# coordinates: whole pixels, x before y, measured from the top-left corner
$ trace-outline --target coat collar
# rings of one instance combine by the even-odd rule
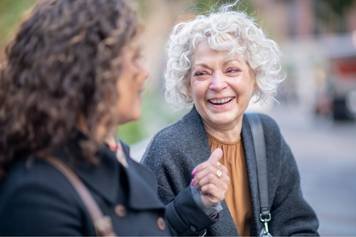
[[[79,133],[64,149],[60,149],[61,153],[56,153],[56,156],[73,168],[75,172],[81,179],[85,183],[87,187],[104,199],[112,205],[116,205],[119,202],[125,201],[130,208],[137,209],[151,209],[162,208],[164,207],[151,185],[144,180],[146,179],[140,175],[145,172],[138,170],[140,166],[134,163],[134,162],[129,156],[129,150],[127,146],[125,146],[124,152],[130,165],[126,168],[117,161],[115,153],[108,149],[108,147],[104,145],[100,146],[96,156],[99,162],[96,166],[87,162],[77,162],[83,155],[80,148],[80,142],[86,139],[85,135]]]
[[[246,116],[243,117],[242,132],[242,138],[245,155],[251,195],[253,212],[253,218],[251,228],[251,233],[257,233],[259,222],[259,205],[258,196],[257,173],[257,168],[253,144],[251,129],[247,120]],[[191,153],[195,155],[193,159],[195,163],[194,166],[195,166],[204,161],[209,157],[211,153],[206,132],[203,125],[202,119],[194,107],[182,120],[183,126],[187,134],[186,135],[194,142]],[[225,202],[222,202],[224,209],[223,209],[218,222],[211,227],[212,234],[225,233],[231,233],[232,236],[237,234],[234,222],[228,210],[228,208]],[[230,230],[226,231],[228,227]]]

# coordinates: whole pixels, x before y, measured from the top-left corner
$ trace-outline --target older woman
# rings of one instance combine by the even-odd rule
[[[191,174],[194,167],[208,158],[211,151],[219,147],[223,152],[222,163],[227,167],[231,179],[223,206],[224,208],[217,223],[208,228],[207,235],[258,235],[264,225],[259,221],[260,208],[256,169],[256,163],[251,130],[244,115],[251,98],[263,100],[273,95],[279,83],[283,80],[278,49],[274,41],[267,38],[261,29],[246,14],[225,8],[219,12],[197,17],[190,21],[181,23],[176,26],[170,36],[166,77],[166,96],[168,101],[188,105],[193,104],[193,109],[179,121],[159,132],[153,139],[145,154],[144,161],[158,176],[159,194],[164,203],[174,202],[178,195],[190,185]],[[259,114],[264,130],[267,161],[269,203],[272,217],[269,223],[270,234],[283,236],[292,235],[318,235],[318,221],[314,212],[304,199],[302,195],[298,170],[292,153],[274,120],[268,116]],[[208,179],[201,174],[193,178],[192,184],[204,184]]]
[[[138,118],[140,114],[141,100],[140,96],[148,73],[140,62],[139,31],[135,13],[124,0],[49,0],[40,1],[19,31],[7,50],[6,61],[1,71],[0,90],[0,235],[92,236],[97,235],[169,235],[168,226],[172,233],[185,234],[195,233],[191,227],[195,226],[197,232],[216,221],[219,212],[215,207],[224,197],[227,186],[222,180],[219,189],[211,190],[207,184],[196,186],[207,191],[203,194],[190,192],[184,193],[171,205],[166,208],[157,196],[154,175],[146,168],[130,159],[127,145],[115,144],[118,156],[108,148],[113,146],[109,140],[116,126]],[[213,169],[221,157],[221,150],[211,157],[213,165],[208,162],[201,164]],[[225,168],[219,164],[220,179],[228,180]],[[190,209],[199,210],[192,213]],[[168,221],[166,225],[164,215]]]

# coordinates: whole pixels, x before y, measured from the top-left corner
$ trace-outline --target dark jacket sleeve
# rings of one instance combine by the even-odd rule
[[[305,200],[302,194],[299,174],[295,160],[288,146],[283,142],[282,156],[283,158],[281,169],[280,184],[276,191],[277,193],[272,213],[273,219],[271,228],[275,236],[276,235],[290,236],[293,235],[318,235],[317,228],[318,230],[318,220],[315,213],[308,203]]]
[[[77,204],[70,201],[72,197],[65,191],[67,187],[62,186],[62,183],[54,182],[50,184],[39,180],[30,180],[17,185],[16,182],[11,182],[12,187],[6,190],[6,193],[3,193],[0,205],[0,235],[41,236],[39,235],[50,236],[76,236],[85,234],[90,236],[96,232],[88,233],[83,232],[82,219],[84,215],[80,212],[80,208],[76,208]]]
[[[166,150],[167,144],[161,143],[167,140],[156,137],[149,146],[143,158],[143,163],[151,169],[156,175],[158,183],[158,193],[160,198],[166,206],[166,217],[173,235],[200,235],[204,232],[206,228],[214,223],[216,218],[207,216],[204,212],[196,203],[193,198],[191,190],[189,186],[190,174],[182,167],[186,166],[178,163],[184,159],[184,157],[179,157],[179,153],[175,153],[174,149]]]
[[[275,121],[268,117],[267,120],[270,120],[265,127],[266,134],[265,135],[265,139],[270,141],[266,143],[271,147],[280,148],[274,152],[270,152],[272,156],[268,158],[269,166],[269,180],[278,185],[273,185],[274,195],[271,192],[272,199],[273,197],[271,211],[272,219],[270,225],[270,230],[273,235],[282,236],[303,235],[301,236],[318,235],[318,220],[316,215],[312,208],[305,200],[302,193],[299,173],[296,162],[291,150],[280,133],[280,131]],[[275,137],[274,141],[270,140]],[[272,147],[270,144],[274,143]]]

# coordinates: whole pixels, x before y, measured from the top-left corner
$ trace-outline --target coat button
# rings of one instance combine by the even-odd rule
[[[161,217],[160,216],[157,220],[157,225],[159,229],[163,231],[164,229],[165,231],[166,225],[166,224],[163,218]]]
[[[126,214],[126,209],[123,205],[119,204],[115,207],[115,213],[120,217],[124,217]]]

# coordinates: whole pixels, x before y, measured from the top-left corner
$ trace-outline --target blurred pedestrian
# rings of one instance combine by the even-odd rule
[[[192,226],[201,226],[205,228],[216,221],[218,216],[217,211],[207,214],[205,206],[199,206],[193,195],[184,195],[166,210],[156,193],[156,182],[150,170],[130,159],[128,147],[121,143],[113,144],[109,141],[117,126],[140,117],[141,97],[144,83],[148,75],[147,71],[140,62],[140,45],[139,41],[140,29],[135,13],[124,0],[49,0],[39,2],[30,15],[22,24],[16,36],[7,49],[6,60],[1,72],[0,85],[0,224],[0,235],[92,236],[97,235],[168,235],[172,233],[184,233]],[[220,193],[218,197],[211,195],[212,202],[222,201],[223,197]],[[199,207],[201,211],[190,213],[189,206]],[[195,217],[187,223],[185,216]]]
[[[160,131],[153,139],[144,156],[144,163],[154,171],[158,179],[159,195],[165,204],[173,203],[179,194],[194,185],[203,186],[211,177],[203,173],[196,175],[196,171],[205,171],[206,167],[196,165],[205,161],[216,148],[221,148],[223,152],[221,163],[227,167],[231,179],[223,206],[219,221],[207,229],[207,234],[228,236],[233,235],[258,235],[265,226],[260,220],[260,204],[256,168],[256,159],[251,129],[245,116],[245,112],[251,99],[255,96],[256,100],[263,100],[273,95],[283,78],[277,44],[272,40],[266,37],[262,30],[255,24],[254,20],[243,12],[232,10],[234,4],[220,8],[219,12],[198,16],[192,20],[177,24],[171,33],[168,48],[168,58],[166,76],[166,99],[176,104],[193,105],[192,110],[176,123]],[[279,236],[300,235],[318,235],[318,220],[313,210],[304,199],[301,190],[299,173],[291,150],[281,134],[276,122],[267,115],[259,114],[264,132],[267,161],[269,204],[271,219],[268,223],[270,234]],[[197,188],[200,192],[205,193],[203,189]],[[216,177],[220,174],[217,168]]]

